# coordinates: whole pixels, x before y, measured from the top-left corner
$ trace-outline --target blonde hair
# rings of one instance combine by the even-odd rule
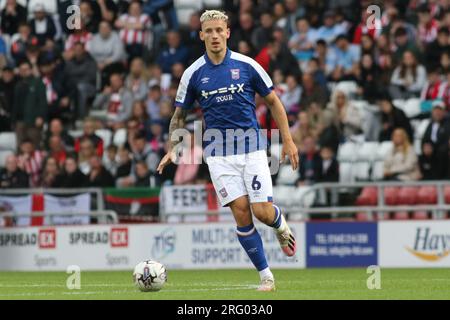
[[[206,21],[215,20],[222,20],[226,22],[227,24],[228,20],[228,17],[224,12],[216,10],[207,10],[201,15],[200,20],[201,24],[202,23]]]

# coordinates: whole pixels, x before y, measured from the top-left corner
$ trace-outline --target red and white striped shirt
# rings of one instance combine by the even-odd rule
[[[93,37],[92,33],[88,32],[84,32],[80,34],[78,33],[77,33],[70,34],[65,43],[65,50],[72,50],[75,44],[79,42],[83,43],[85,46],[85,50],[89,50],[89,44]]]
[[[43,152],[39,151],[34,151],[30,157],[23,154],[18,157],[18,166],[23,170],[29,174],[31,187],[37,187],[39,186],[41,170],[43,162],[45,156]]]
[[[46,76],[45,75],[42,79],[46,87],[46,93],[47,101],[48,105],[52,105],[58,98],[57,92],[53,89],[53,87],[52,82],[50,78]]]
[[[436,39],[439,27],[439,23],[434,19],[433,19],[426,25],[419,25],[418,27],[418,31],[419,39],[422,43],[427,44],[432,42]]]
[[[124,43],[128,45],[135,44],[147,44],[149,33],[148,33],[151,26],[151,21],[150,17],[146,14],[141,14],[139,18],[132,16],[128,14],[124,14],[119,17],[119,21],[125,24],[130,23],[135,23],[140,22],[143,26],[142,30],[135,29],[131,29],[123,27],[120,32],[120,37]]]

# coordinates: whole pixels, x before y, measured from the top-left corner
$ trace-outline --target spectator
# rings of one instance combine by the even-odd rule
[[[428,80],[422,90],[420,97],[423,102],[428,101],[430,102],[437,99],[442,99],[444,95],[445,91],[446,83],[441,79],[438,68],[434,67],[433,69],[430,68],[428,72]]]
[[[81,188],[86,186],[88,182],[87,181],[87,177],[82,173],[78,167],[77,160],[75,156],[68,156],[65,161],[64,165],[64,169],[61,174],[56,177],[54,184],[55,187],[60,188]]]
[[[381,86],[381,70],[374,60],[372,55],[365,53],[362,57],[359,67],[358,83],[359,93],[364,99],[370,102],[374,101],[377,96]]]
[[[106,84],[109,79],[109,75],[114,72],[124,72],[125,69],[123,64],[125,60],[126,55],[123,43],[116,31],[113,31],[110,23],[106,21],[102,21],[99,26],[99,33],[94,35],[91,41],[90,40],[89,52],[96,62],[98,70],[101,71],[102,85]]]
[[[161,87],[158,85],[154,85],[150,87],[146,104],[147,112],[149,115],[151,119],[159,119],[160,117],[160,105],[163,100],[162,92],[161,91]]]
[[[328,99],[328,95],[325,89],[318,84],[315,80],[313,75],[309,73],[305,72],[302,76],[302,92],[300,102],[300,108],[305,108],[314,102],[319,104],[323,106],[327,103]]]
[[[80,150],[78,156],[78,166],[81,172],[87,176],[89,176],[89,174],[91,170],[91,166],[90,159],[96,154],[94,145],[91,139],[87,138],[83,138],[80,142]]]
[[[413,130],[409,120],[403,111],[393,105],[391,100],[388,94],[381,94],[378,99],[377,104],[379,105],[381,112],[381,122],[382,128],[379,137],[379,142],[392,140],[391,139],[394,130],[398,128],[404,129],[407,134],[410,141],[413,141]]]
[[[38,57],[38,66],[41,78],[45,86],[46,92],[46,99],[48,107],[48,118],[50,121],[55,118],[59,118],[64,119],[66,123],[75,121],[72,111],[70,108],[71,107],[68,89],[64,84],[64,71],[62,66],[57,65],[57,61],[42,54]]]
[[[157,63],[161,66],[163,73],[171,73],[171,69],[173,65],[178,62],[186,65],[189,58],[189,54],[188,50],[185,46],[181,44],[180,34],[175,31],[169,31],[167,34],[167,47],[163,50],[162,50],[157,59]]]
[[[9,155],[5,161],[5,168],[0,169],[0,188],[28,188],[30,180],[28,174],[24,171],[19,168],[18,163],[18,158],[14,155]]]
[[[143,59],[137,57],[132,60],[130,67],[130,72],[125,81],[125,87],[132,93],[133,97],[133,101],[143,101],[147,98],[148,88],[147,81],[144,76],[145,66]]]
[[[417,47],[413,41],[415,40],[414,36],[409,37],[407,29],[403,26],[400,26],[395,30],[394,35],[394,48],[395,48],[393,56],[393,60],[396,65],[400,64],[404,58],[404,53],[408,51],[417,59],[420,55],[420,51]]]
[[[115,177],[116,177],[116,183],[121,180],[118,179],[128,177],[131,173],[131,169],[132,165],[131,156],[129,149],[124,147],[120,147],[118,151],[118,166]]]
[[[244,41],[250,44],[252,41],[251,37],[255,29],[254,21],[252,15],[248,12],[244,12],[239,14],[239,23],[233,31],[230,37],[229,45],[232,50],[237,50],[239,42]]]
[[[138,122],[137,128],[138,130],[146,132],[146,133],[150,138],[149,133],[151,123],[150,118],[147,112],[146,106],[145,106],[144,102],[143,102],[139,100],[134,102],[132,107],[130,119],[136,120],[137,124]]]
[[[298,119],[295,125],[291,129],[291,133],[293,140],[297,147],[302,153],[306,148],[304,140],[308,137],[315,139],[317,138],[317,130],[311,126],[308,115],[307,111],[302,111],[298,113]]]
[[[420,179],[420,174],[417,156],[409,140],[407,132],[402,128],[398,128],[394,130],[392,135],[393,149],[387,156],[384,161],[384,180],[407,181],[412,181]]]
[[[26,8],[21,5],[15,0],[7,0],[5,6],[3,10],[1,10],[0,17],[1,22],[0,26],[3,34],[7,34],[11,36],[18,32],[19,24],[26,23],[27,19],[27,12]]]
[[[20,143],[19,150],[18,164],[19,168],[26,172],[30,178],[30,186],[35,187],[39,186],[41,175],[40,177],[43,163],[45,157],[45,153],[36,149],[31,140],[25,139]]]
[[[130,176],[120,179],[117,182],[119,186],[123,187],[132,186],[136,181],[136,163],[139,161],[143,161],[147,164],[147,168],[152,172],[156,172],[156,169],[160,159],[160,155],[154,152],[151,147],[146,140],[146,136],[144,132],[140,132],[135,136],[132,147],[133,149],[132,156],[133,156],[131,172]]]
[[[189,58],[188,65],[189,65],[202,56],[205,50],[203,41],[199,38],[199,33],[201,29],[200,16],[200,12],[195,12],[190,15],[188,26],[180,31],[182,35],[182,39],[184,39],[184,43],[188,48],[189,54]]]
[[[34,46],[38,45],[38,39],[32,35],[32,31],[30,26],[25,22],[21,22],[18,27],[18,32],[11,37],[11,55],[15,63],[18,64],[26,58],[26,50],[28,46],[34,45]]]
[[[30,21],[31,29],[31,33],[38,39],[38,43],[41,47],[45,45],[47,39],[54,40],[57,32],[55,24],[52,18],[48,16],[45,8],[43,4],[37,3],[33,9],[34,14],[34,18]]]
[[[273,31],[274,23],[273,17],[270,12],[263,12],[260,17],[260,26],[256,28],[253,32],[252,37],[252,44],[255,49],[259,51],[267,45],[270,40]]]
[[[321,160],[319,164],[319,175],[318,182],[339,182],[339,165],[334,152],[333,147],[327,146],[325,145],[320,148],[320,156]]]
[[[61,173],[60,166],[55,158],[49,157],[48,156],[45,160],[43,167],[42,177],[40,186],[44,188],[54,188],[57,176]]]
[[[437,180],[440,178],[436,169],[440,166],[437,161],[436,155],[434,152],[432,143],[427,142],[422,144],[422,153],[419,157],[419,165],[421,173],[422,180]]]
[[[83,139],[86,138],[90,139],[93,144],[95,148],[96,153],[99,157],[103,155],[103,149],[104,143],[102,139],[95,133],[96,128],[95,127],[95,123],[93,119],[91,118],[87,118],[84,120],[83,127],[83,134],[75,140],[75,144],[74,148],[76,153],[79,153],[81,149],[80,148],[80,144]]]
[[[280,98],[288,114],[296,114],[299,110],[299,104],[302,91],[301,87],[298,83],[296,77],[292,75],[288,75],[286,78],[287,90],[282,94],[281,94]]]
[[[103,166],[102,162],[100,157],[95,154],[89,158],[90,170],[88,177],[88,187],[94,187],[105,188],[114,186],[114,179],[110,172]]]
[[[19,71],[20,79],[15,87],[14,96],[14,106],[12,112],[12,121],[15,125],[15,129],[19,145],[24,139],[28,138],[31,139],[35,147],[37,147],[41,144],[42,129],[45,123],[47,117],[48,111],[45,86],[41,79],[34,77],[31,73],[31,64],[27,61],[22,61],[19,66]]]
[[[65,42],[64,49],[63,57],[65,61],[69,61],[74,58],[75,50],[75,46],[80,43],[85,51],[89,51],[92,38],[93,38],[93,34],[87,30],[84,23],[84,19],[80,19],[80,28],[77,28],[70,34]]]
[[[124,85],[122,77],[120,74],[115,73],[110,75],[110,86],[106,86],[101,94],[97,96],[93,103],[93,107],[97,109],[107,110],[107,127],[114,131],[125,126],[125,121],[129,118],[131,111],[133,100],[132,94]]]
[[[333,94],[330,102],[327,106],[327,110],[332,113],[337,125],[340,129],[342,140],[349,140],[352,136],[362,134],[362,116],[359,110],[350,102],[348,97],[344,92],[339,90],[335,90]]]
[[[443,26],[439,28],[436,39],[425,47],[425,60],[428,64],[435,65],[439,60],[441,56],[444,52],[449,52],[450,48],[449,37],[450,33],[449,29]]]
[[[58,136],[60,137],[63,144],[64,149],[67,151],[72,152],[74,149],[74,144],[75,142],[72,136],[68,134],[63,125],[63,123],[60,118],[55,118],[50,121],[48,131],[46,135],[46,144],[45,142],[46,150],[49,146],[49,141],[52,136]]]
[[[312,58],[314,51],[313,49],[315,44],[316,39],[315,30],[311,29],[307,18],[301,18],[297,21],[296,26],[297,26],[296,31],[290,39],[288,45],[294,55],[300,63],[307,62]]]
[[[315,82],[326,91],[327,96],[328,94],[327,79],[324,71],[320,66],[320,64],[319,59],[314,57],[309,60],[306,67],[306,73],[308,73],[312,74]]]
[[[426,82],[426,71],[423,65],[419,64],[412,51],[405,51],[403,55],[403,59],[400,65],[393,72],[391,80],[391,85],[389,89],[391,95],[393,99],[407,99],[420,96],[420,93]]]
[[[327,53],[326,59],[327,63],[326,70],[330,77],[332,81],[339,82],[337,81],[352,80],[356,80],[356,74],[360,59],[360,47],[349,43],[348,37],[342,34],[337,36],[335,42],[335,47],[329,50]]]
[[[119,165],[118,158],[118,149],[116,145],[112,144],[107,147],[105,155],[103,159],[103,164],[106,170],[108,170],[110,174],[114,177],[116,176]]]
[[[297,186],[311,185],[318,181],[322,172],[321,171],[321,159],[316,147],[316,141],[312,136],[308,136],[304,138],[304,149],[300,152],[299,177],[296,183]]]
[[[285,0],[285,4],[287,16],[286,19],[287,19],[286,24],[285,31],[288,37],[290,37],[295,33],[296,29],[296,23],[298,19],[304,17],[306,13],[304,8],[303,7],[299,5],[299,1],[295,0]]]
[[[15,76],[12,68],[7,66],[3,69],[1,73],[0,84],[0,132],[5,131],[11,131],[12,127],[12,120],[11,118],[13,109],[14,101],[14,93],[17,80]]]
[[[85,117],[88,113],[88,100],[95,96],[96,88],[97,64],[90,54],[85,50],[84,46],[80,41],[74,45],[74,54],[73,58],[66,62],[65,75],[65,81],[67,82],[67,86],[72,89],[70,93],[71,98],[76,102],[76,118],[81,119]]]
[[[433,154],[437,160],[436,175],[442,179],[448,178],[449,170],[449,154],[450,124],[450,120],[445,118],[446,114],[445,106],[443,102],[438,100],[438,101],[433,102],[431,118],[431,121],[426,130],[422,139],[422,143],[430,143],[433,148]]]
[[[141,160],[136,163],[135,167],[136,175],[136,180],[134,184],[134,187],[140,187],[153,188],[159,186],[160,186],[159,178],[158,176],[155,172],[151,172],[148,167],[146,162]]]
[[[421,47],[424,47],[435,40],[437,36],[439,24],[438,21],[433,18],[428,7],[425,3],[424,5],[420,6],[418,10],[418,19],[419,17],[418,26],[418,39],[420,43]]]
[[[332,112],[328,112],[324,111],[322,119],[322,129],[319,135],[318,139],[318,143],[320,147],[327,146],[331,147],[336,155],[338,150],[341,134],[339,128],[337,125]]]
[[[150,43],[151,35],[150,33],[151,21],[150,17],[145,13],[143,13],[140,1],[132,1],[129,6],[128,13],[120,16],[118,20],[117,19],[115,25],[120,31],[120,36],[125,45],[126,50],[130,61],[136,57],[143,57],[145,47]]]
[[[60,135],[54,135],[49,138],[49,148],[48,152],[50,157],[56,160],[58,165],[61,166],[63,165],[65,160],[67,156],[67,153],[64,147],[64,144]]]
[[[335,12],[331,11],[328,11],[324,13],[324,17],[323,24],[317,31],[316,36],[317,39],[322,39],[328,43],[326,44],[330,44],[335,40],[338,35],[347,33],[346,32],[346,30],[342,28],[342,26],[336,24],[335,16]]]

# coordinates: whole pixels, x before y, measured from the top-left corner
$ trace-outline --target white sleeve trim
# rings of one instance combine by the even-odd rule
[[[202,56],[193,63],[190,67],[185,70],[180,81],[175,101],[179,103],[184,103],[187,93],[187,89],[190,81],[195,71],[196,71],[206,63],[206,62],[203,56]]]
[[[232,51],[230,58],[233,59],[247,63],[251,65],[263,80],[266,86],[269,88],[273,87],[273,83],[271,79],[267,73],[261,66],[260,64],[253,59],[249,57],[239,53]]]

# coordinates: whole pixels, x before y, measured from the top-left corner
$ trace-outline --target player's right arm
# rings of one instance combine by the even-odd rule
[[[157,170],[159,174],[162,174],[164,167],[172,163],[175,158],[175,146],[181,141],[177,140],[172,140],[171,137],[173,137],[173,133],[178,129],[184,128],[187,114],[187,110],[180,107],[176,107],[174,114],[171,119],[169,127],[169,142],[168,140],[169,145],[167,154],[162,158],[158,166]]]

